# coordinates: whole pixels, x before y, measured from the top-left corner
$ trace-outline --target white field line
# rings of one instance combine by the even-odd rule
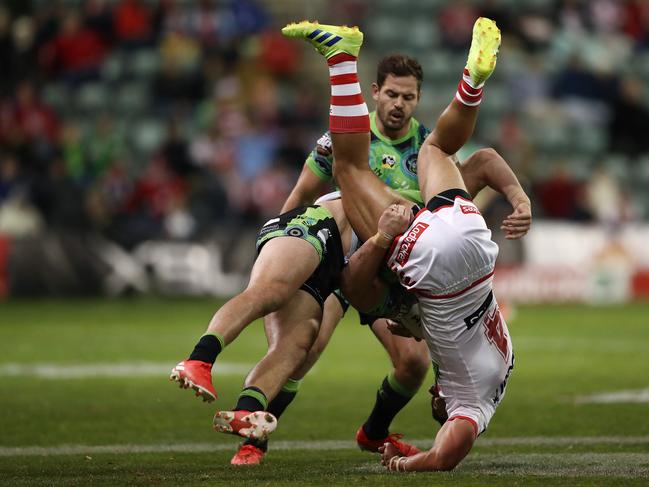
[[[236,443],[180,443],[176,444],[126,444],[104,445],[62,445],[45,447],[39,446],[16,447],[0,446],[0,457],[81,455],[104,454],[126,454],[175,452],[180,453],[194,453],[232,450],[236,447]],[[649,445],[649,436],[627,437],[609,436],[599,437],[531,437],[487,438],[479,439],[476,445],[481,447],[496,446],[554,446],[577,445]],[[312,450],[319,451],[357,449],[356,443],[349,440],[327,440],[323,441],[273,441],[272,450]],[[432,439],[418,439],[411,442],[424,447],[432,445]]]
[[[582,404],[587,403],[609,404],[614,403],[649,403],[649,388],[646,389],[618,391],[602,393],[578,397],[575,402]]]
[[[103,377],[108,378],[135,377],[151,377],[168,376],[175,363],[137,362],[129,363],[119,362],[114,363],[63,364],[49,363],[8,363],[0,364],[0,377],[31,377],[43,379],[79,379]],[[214,372],[221,375],[236,375],[248,373],[252,367],[252,364],[219,362],[215,367]]]

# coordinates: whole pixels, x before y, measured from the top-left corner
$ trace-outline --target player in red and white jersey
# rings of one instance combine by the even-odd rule
[[[490,239],[490,234],[470,195],[452,155],[468,140],[475,124],[485,81],[494,69],[501,35],[492,20],[480,18],[476,23],[469,60],[455,99],[447,108],[418,154],[419,185],[428,207],[418,215],[412,226],[406,207],[392,204],[386,211],[403,215],[403,234],[390,254],[390,261],[402,283],[420,293],[423,331],[434,362],[439,368],[441,394],[446,400],[448,419],[438,433],[431,450],[404,458],[390,445],[384,445],[382,460],[387,469],[400,471],[451,470],[468,454],[478,434],[485,429],[503,393],[513,359],[509,337],[491,292],[491,279],[498,247]],[[384,208],[397,200],[367,168],[369,133],[367,112],[358,83],[355,63],[363,37],[359,30],[303,22],[288,26],[282,31],[288,36],[308,39],[328,60],[332,90],[330,125],[335,162],[334,173],[341,189],[345,212],[355,231],[366,243],[352,257],[343,277],[343,291],[354,305],[361,310],[377,295],[377,273],[394,236],[377,231],[377,222],[386,216]],[[529,200],[510,171],[498,175],[499,181],[490,181],[489,186],[502,190],[515,210],[504,222],[504,230],[512,239],[525,235],[531,220]],[[338,69],[346,69],[343,80]]]
[[[453,188],[437,193],[416,217],[405,233],[395,241],[388,254],[388,265],[399,277],[401,284],[418,296],[422,323],[422,332],[438,370],[437,384],[440,394],[446,401],[446,410],[450,421],[461,418],[470,423],[476,436],[485,430],[503,395],[507,379],[514,364],[514,356],[507,326],[502,318],[492,291],[492,283],[498,247],[491,239],[491,232],[465,189]],[[464,187],[461,179],[450,184]]]

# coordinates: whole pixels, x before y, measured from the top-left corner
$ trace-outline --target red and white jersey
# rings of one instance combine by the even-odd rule
[[[507,380],[513,366],[514,357],[509,333],[492,292],[492,279],[499,246],[491,240],[491,233],[478,209],[463,190],[449,190],[433,198],[426,208],[418,213],[408,230],[395,241],[388,257],[388,265],[399,277],[402,285],[418,296],[420,306],[422,329],[434,363],[438,368],[438,380],[441,396],[445,398],[449,420],[464,418],[473,423],[478,434],[484,431],[504,393]]]

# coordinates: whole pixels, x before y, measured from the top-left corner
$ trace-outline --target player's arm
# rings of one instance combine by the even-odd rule
[[[474,197],[485,187],[489,187],[504,195],[514,210],[503,222],[501,228],[505,233],[506,238],[515,239],[523,237],[529,230],[532,221],[531,204],[529,198],[521,186],[518,179],[505,160],[494,149],[482,149],[475,152],[461,164],[459,168],[469,193]]]
[[[386,252],[392,244],[395,236],[404,232],[410,223],[411,213],[409,209],[404,206],[395,204],[390,206],[384,211],[379,220],[377,233],[363,244],[351,257],[348,264],[343,270],[341,282],[341,290],[352,305],[360,311],[368,311],[376,307],[379,301],[386,293],[386,284],[378,276],[380,267],[384,260]]]
[[[317,141],[316,146],[306,159],[301,173],[295,186],[281,209],[281,214],[298,207],[312,204],[322,193],[323,184],[329,183],[332,179],[333,157],[331,139],[327,132]]]
[[[307,164],[305,164],[298,179],[295,186],[288,197],[281,210],[281,213],[284,213],[295,208],[312,204],[321,193],[321,189],[323,185],[323,180],[318,177],[310,168]]]

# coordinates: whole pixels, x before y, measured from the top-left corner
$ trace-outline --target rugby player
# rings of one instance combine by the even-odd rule
[[[476,21],[468,62],[455,99],[443,114],[419,153],[419,182],[427,207],[418,213],[413,223],[388,251],[390,268],[396,273],[404,286],[418,295],[422,316],[422,331],[438,371],[439,393],[445,400],[448,419],[441,428],[430,451],[405,457],[389,442],[382,447],[382,462],[390,471],[451,470],[467,455],[479,433],[484,431],[504,393],[507,380],[513,367],[513,353],[508,332],[490,288],[498,248],[473,202],[452,155],[463,145],[473,132],[484,83],[494,70],[501,34],[492,20],[481,18]],[[343,289],[353,304],[363,309],[382,283],[376,277],[391,240],[376,229],[384,210],[402,215],[404,231],[411,221],[406,210],[392,204],[394,199],[366,165],[369,148],[369,117],[358,83],[356,60],[363,40],[359,29],[302,22],[283,28],[285,36],[308,39],[327,59],[332,87],[330,129],[335,159],[334,172],[341,189],[345,212],[357,234],[366,242],[352,257],[346,270]],[[526,232],[531,216],[529,200],[510,173],[509,182],[502,180],[504,192],[515,211],[504,223],[505,230],[513,235]]]
[[[351,227],[345,217],[340,198],[307,207],[299,207],[270,220],[263,226],[257,240],[258,256],[251,272],[250,281],[246,289],[223,305],[215,314],[187,360],[183,360],[172,369],[170,379],[179,383],[182,388],[194,390],[204,401],[211,402],[218,397],[211,380],[211,369],[223,348],[237,338],[243,329],[256,319],[264,316],[273,335],[268,337],[269,349],[248,375],[234,408],[230,411],[217,411],[214,418],[214,426],[217,431],[235,434],[248,438],[263,439],[276,428],[276,418],[268,410],[269,399],[275,398],[294,372],[304,365],[308,353],[314,343],[321,320],[324,301],[338,286],[345,256],[351,248],[352,234]],[[384,231],[393,234],[388,219]]]
[[[419,62],[407,56],[395,54],[386,57],[378,62],[376,80],[372,85],[372,94],[377,109],[370,113],[371,140],[369,166],[378,177],[401,196],[423,207],[417,182],[416,167],[418,151],[430,131],[412,116],[420,100],[423,71]],[[388,330],[387,319],[361,313],[361,324],[368,325],[388,354],[394,369],[381,381],[370,416],[356,431],[356,442],[361,449],[376,452],[385,442],[390,442],[404,455],[416,452],[416,448],[398,440],[402,435],[389,433],[389,427],[396,414],[405,407],[421,386],[430,365],[430,357],[425,343],[394,335]],[[318,360],[347,309],[347,301],[338,293],[334,293],[325,302],[323,317],[316,341],[310,351],[306,361],[270,403],[267,409],[278,419],[295,397],[302,379]],[[285,212],[299,206],[312,204],[319,195],[323,181],[331,182],[333,178],[333,158],[330,135],[328,131],[319,138],[316,146],[306,160],[300,176],[281,211]],[[248,439],[241,445],[231,461],[232,464],[259,464],[268,449],[268,441]],[[276,325],[277,321],[265,320],[266,334],[270,340],[278,336],[277,330],[267,328]]]

